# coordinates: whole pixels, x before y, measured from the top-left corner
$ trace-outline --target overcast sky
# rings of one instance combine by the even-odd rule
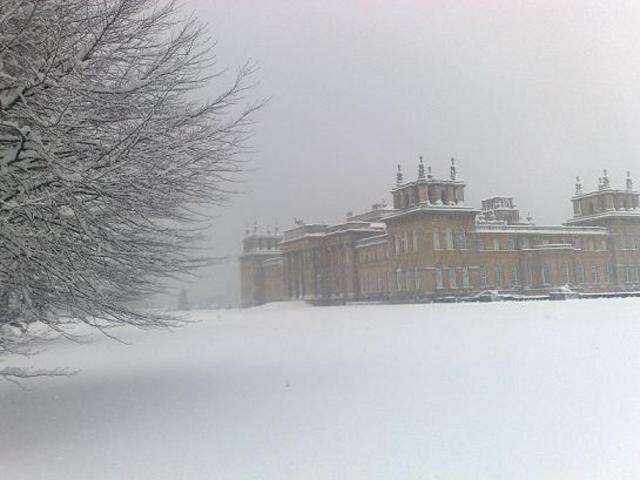
[[[457,158],[461,178],[467,181],[467,202],[478,207],[481,199],[493,195],[513,195],[524,215],[530,210],[536,223],[560,223],[568,219],[576,174],[581,176],[586,189],[595,188],[604,168],[608,168],[613,186],[623,186],[626,169],[640,176],[640,87],[640,5],[636,2],[544,1],[516,2],[381,0],[183,0],[183,6],[208,23],[217,42],[219,65],[233,68],[251,58],[261,65],[254,98],[271,97],[269,105],[258,115],[251,164],[256,170],[246,175],[245,195],[235,198],[231,208],[221,213],[212,237],[213,254],[235,256],[240,252],[245,222],[291,226],[294,216],[309,221],[339,222],[348,210],[360,211],[388,196],[394,181],[396,164],[402,163],[407,181],[415,177],[420,154],[439,176],[446,176],[450,156]],[[190,289],[194,297],[219,292],[237,299],[238,265],[234,262],[209,272]]]

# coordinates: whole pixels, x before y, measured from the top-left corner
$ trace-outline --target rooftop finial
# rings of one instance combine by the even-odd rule
[[[425,169],[422,156],[419,157],[418,174],[418,179],[420,180],[424,180],[425,178]]]
[[[633,181],[631,177],[630,171],[627,171],[626,186],[627,190],[633,190]]]
[[[450,175],[450,179],[452,180],[456,180],[457,173],[455,164],[455,160],[452,156],[451,160]]]
[[[610,183],[609,178],[607,173],[607,169],[604,169],[603,172],[602,183],[602,187],[603,189],[607,189],[610,187]]]
[[[427,179],[430,180],[433,178],[432,172],[432,168],[433,167],[429,166],[427,168]]]
[[[398,164],[397,169],[396,182],[397,186],[400,186],[403,182],[403,176],[401,166],[402,165]]]
[[[581,195],[582,193],[582,185],[579,176],[576,176],[576,183],[575,188],[576,186],[576,191],[575,195]]]

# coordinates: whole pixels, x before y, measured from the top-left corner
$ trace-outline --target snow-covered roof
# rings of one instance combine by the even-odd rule
[[[476,224],[476,233],[481,233],[494,234],[498,233],[505,234],[514,234],[559,235],[609,235],[607,227],[594,227],[554,225],[506,224],[495,225],[489,224]]]
[[[394,214],[389,215],[384,218],[385,221],[407,215],[424,212],[447,213],[455,212],[474,213],[479,213],[479,210],[472,207],[458,204],[458,205],[436,205],[428,204],[430,205],[423,204],[425,205],[418,205],[412,208],[399,210],[396,210]]]
[[[388,236],[385,232],[385,234],[365,238],[358,240],[356,244],[356,248],[360,248],[374,245],[385,244],[388,242]]]
[[[590,220],[595,219],[623,217],[629,218],[640,217],[640,208],[635,210],[612,210],[588,215],[584,215],[578,216],[568,220],[566,223],[568,224],[579,223]]]

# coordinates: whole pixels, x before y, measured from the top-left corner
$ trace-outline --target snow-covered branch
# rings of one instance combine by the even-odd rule
[[[252,128],[253,115],[262,104],[244,105],[244,98],[256,68],[251,63],[240,68],[229,86],[218,86],[210,101],[197,101],[221,80],[206,27],[192,17],[181,21],[175,2],[159,4],[154,0],[6,0],[0,3],[0,325],[12,324],[26,332],[32,322],[41,322],[55,329],[61,314],[92,325],[133,324],[142,327],[172,324],[172,318],[133,311],[129,302],[142,295],[161,290],[164,278],[178,276],[207,263],[196,247],[201,229],[184,227],[203,221],[196,206],[225,204],[231,191],[231,184],[244,165],[241,157]]]

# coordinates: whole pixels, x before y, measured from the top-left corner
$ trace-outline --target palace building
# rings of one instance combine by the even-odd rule
[[[266,302],[299,299],[321,304],[371,300],[395,302],[430,301],[445,297],[467,297],[488,289],[523,295],[543,295],[565,284],[580,292],[630,291],[640,289],[640,194],[635,190],[628,171],[624,189],[612,188],[606,169],[596,191],[584,192],[579,177],[573,199],[573,217],[562,225],[535,225],[529,217],[523,220],[512,197],[496,197],[483,200],[479,210],[465,204],[465,182],[459,178],[455,162],[452,158],[448,179],[436,179],[420,158],[416,180],[406,181],[399,165],[393,190],[393,207],[375,203],[370,211],[358,215],[348,214],[345,222],[336,225],[312,224],[296,221],[296,225],[281,235],[277,230],[259,235],[256,228],[247,232],[240,258],[241,278],[241,301],[243,306],[259,305]]]

